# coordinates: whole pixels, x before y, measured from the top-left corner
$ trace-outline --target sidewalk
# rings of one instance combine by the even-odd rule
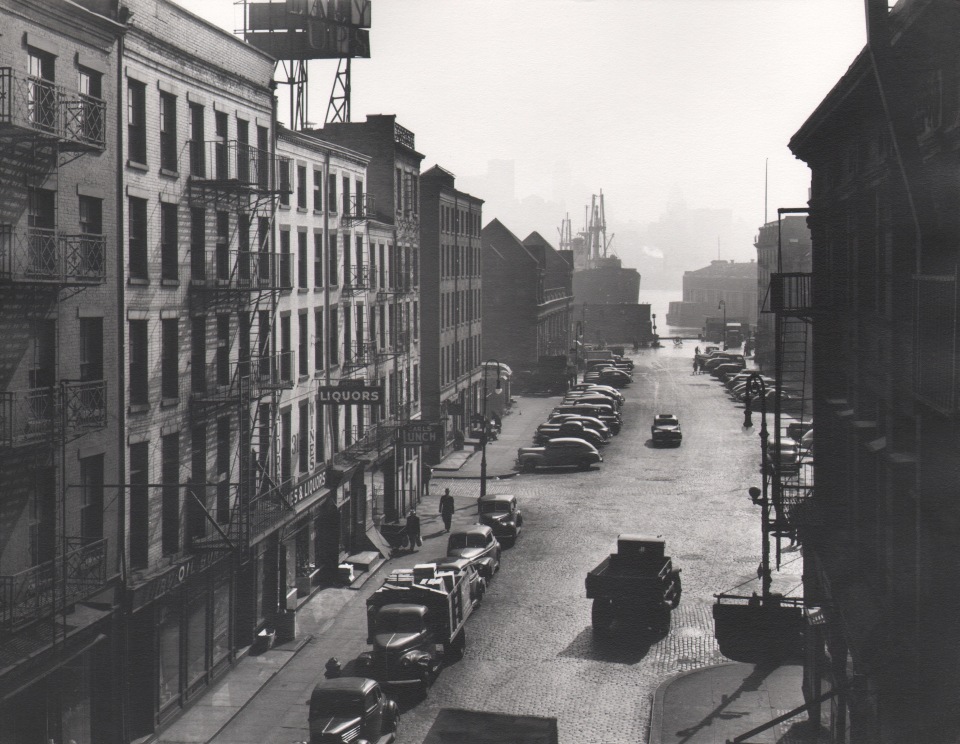
[[[743,663],[724,663],[683,673],[660,685],[655,694],[651,718],[649,744],[722,744],[803,705],[804,701],[801,690],[803,667],[793,664],[763,666]],[[810,728],[806,712],[802,712],[793,717],[749,738],[750,744],[815,744],[828,741],[825,730],[820,740]],[[829,709],[829,703],[824,703],[824,710]]]
[[[517,474],[515,467],[517,448],[530,446],[537,427],[545,421],[552,409],[560,403],[559,396],[545,397],[516,397],[509,412],[502,418],[501,431],[497,439],[487,443],[487,479],[511,478]],[[480,479],[482,452],[478,449],[474,450],[469,443],[464,450],[450,453],[434,470],[433,479]]]
[[[386,564],[390,570],[436,560],[445,555],[446,539],[437,509],[440,491],[434,488],[420,509],[424,546],[416,553],[407,553],[382,561],[349,588],[326,588],[318,591],[298,608],[296,639],[257,655],[244,655],[220,680],[165,730],[142,741],[163,744],[270,744],[274,740],[286,742],[308,739],[304,702],[316,681],[322,678],[326,660],[336,656],[349,674],[349,662],[367,648],[365,634],[357,629],[366,627],[365,600],[380,584],[375,573]],[[513,477],[517,447],[529,444],[535,430],[559,399],[553,398],[518,398],[510,414],[503,418],[501,437],[487,444],[488,479]],[[453,527],[466,526],[476,522],[476,496],[472,489],[451,487],[456,505]],[[480,451],[467,454],[456,470],[435,472],[434,479],[467,479],[480,477]]]

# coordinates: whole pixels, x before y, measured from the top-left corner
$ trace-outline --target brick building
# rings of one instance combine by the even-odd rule
[[[512,368],[513,372],[535,369],[546,357],[566,356],[569,351],[572,298],[572,252],[558,252],[534,232],[523,243],[498,220],[494,218],[481,231],[482,251],[482,273],[485,280],[485,290],[482,297],[483,334],[482,359],[494,358]]]
[[[122,481],[116,447],[120,431],[117,300],[119,286],[116,201],[117,41],[124,28],[105,2],[8,2],[0,3],[0,276],[0,480],[3,484],[0,517],[0,735],[4,741],[115,741],[118,735],[119,651],[122,635],[119,619],[123,505],[112,486]]]
[[[420,418],[421,395],[420,346],[420,164],[424,156],[415,150],[415,134],[399,125],[394,115],[369,115],[365,122],[330,123],[312,133],[322,140],[363,153],[369,157],[365,195],[368,200],[368,231],[376,244],[377,286],[346,288],[341,293],[341,304],[358,304],[355,299],[343,300],[370,291],[366,302],[374,302],[370,316],[377,315],[376,327],[386,333],[377,339],[382,345],[375,355],[385,376],[387,403],[385,415],[391,427],[379,430],[384,437],[402,423]],[[382,492],[375,494],[377,517],[389,521],[397,519],[418,502],[422,494],[422,471],[421,454],[417,448],[401,448],[383,468]],[[358,478],[364,461],[376,460],[379,455],[365,452],[371,439],[366,439],[356,452],[360,459],[347,452],[344,462],[334,464],[333,473],[339,480]],[[383,445],[378,435],[375,451],[379,453]],[[366,271],[359,257],[356,262],[357,270]],[[352,369],[359,376],[364,365],[359,364]]]
[[[960,123],[960,14],[954,4],[924,0],[903,0],[892,7],[884,0],[868,0],[867,9],[868,45],[791,140],[790,149],[811,168],[812,281],[786,283],[779,296],[793,300],[783,311],[810,316],[814,332],[815,488],[797,515],[803,543],[805,602],[819,609],[824,622],[808,628],[807,682],[811,695],[831,691],[832,742],[955,742],[960,736],[960,606],[955,588],[960,580],[956,551],[960,530],[956,485],[960,456],[957,400],[957,270],[960,223],[957,218]]]
[[[683,300],[670,303],[667,318],[667,325],[683,327],[702,327],[708,317],[718,317],[718,306],[721,301],[725,302],[727,322],[737,321],[748,324],[752,327],[757,323],[757,265],[755,261],[743,262],[712,260],[710,265],[697,270],[685,271],[683,277]]]
[[[421,175],[421,329],[423,336],[421,343],[423,390],[422,413],[425,421],[439,421],[443,427],[443,444],[430,451],[431,463],[437,463],[456,443],[468,438],[475,427],[475,415],[483,416],[483,393],[481,361],[482,335],[481,302],[482,293],[480,232],[482,221],[482,200],[455,189],[455,175],[435,165]]]

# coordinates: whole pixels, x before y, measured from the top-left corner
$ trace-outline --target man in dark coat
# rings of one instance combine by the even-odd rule
[[[406,519],[405,528],[410,545],[411,551],[415,551],[422,543],[420,535],[420,520],[416,513],[416,509],[411,509]]]
[[[446,488],[444,494],[441,496],[439,504],[439,512],[442,518],[445,528],[445,532],[449,532],[451,527],[451,523],[455,508],[454,499],[450,493],[449,488]]]

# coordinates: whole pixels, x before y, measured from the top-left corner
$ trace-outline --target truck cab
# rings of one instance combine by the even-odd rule
[[[376,744],[390,744],[395,741],[400,715],[396,702],[387,696],[376,681],[361,677],[340,677],[321,681],[314,688],[309,701],[308,721],[310,733],[310,744],[342,744],[360,739]]]

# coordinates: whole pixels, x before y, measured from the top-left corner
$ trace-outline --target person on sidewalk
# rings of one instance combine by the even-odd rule
[[[420,533],[420,520],[416,513],[416,509],[411,509],[406,519],[405,529],[409,543],[410,549],[413,552],[422,545],[422,541]]]
[[[445,532],[449,533],[452,519],[455,509],[454,499],[450,493],[449,488],[446,488],[444,494],[441,496],[439,504],[439,512],[442,518],[445,528]]]

